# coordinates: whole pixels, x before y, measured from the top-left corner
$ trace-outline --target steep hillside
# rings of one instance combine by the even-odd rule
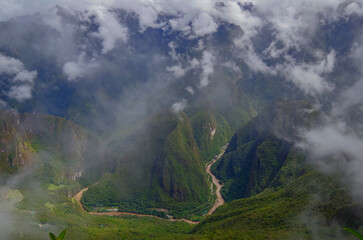
[[[252,107],[251,100],[247,97],[242,88],[236,85],[235,81],[238,76],[231,74],[223,68],[217,68],[216,70],[218,73],[216,77],[220,80],[213,83],[203,91],[201,93],[199,97],[194,100],[191,107],[186,108],[186,112],[190,118],[193,128],[195,139],[201,151],[204,161],[208,161],[217,153],[219,148],[229,141],[235,131],[257,115],[256,110]]]
[[[154,207],[158,207],[178,209],[191,208],[195,207],[207,201],[209,197],[209,187],[202,160],[201,159],[198,147],[194,139],[191,123],[187,116],[182,112],[175,114],[167,111],[154,116],[144,130],[143,137],[139,139],[135,145],[121,159],[115,174],[105,176],[97,185],[93,186],[85,193],[82,201],[86,207],[114,206],[133,211],[143,211],[147,208]]]
[[[20,114],[8,111],[0,111],[1,123],[1,161],[2,171],[6,171],[15,170],[23,166],[33,163],[37,165],[37,172],[42,181],[47,184],[56,182],[81,180],[81,182],[94,181],[94,178],[100,177],[105,170],[110,167],[111,155],[106,156],[105,152],[106,150],[101,141],[93,134],[79,126],[59,117],[55,117],[41,114],[32,114],[26,113]]]
[[[356,227],[363,225],[362,219],[363,209],[352,203],[352,200],[345,188],[338,184],[335,177],[324,176],[313,171],[309,171],[278,191],[269,190],[252,197],[231,202],[219,208],[216,213],[208,217],[195,227],[191,239],[274,239],[356,239],[350,237],[349,234],[343,231],[341,225]]]
[[[33,158],[33,154],[35,150],[32,147],[29,140],[26,136],[22,136],[14,127],[12,123],[3,118],[3,113],[1,113],[0,126],[0,172],[13,172],[17,169],[24,166],[28,165],[32,162]]]
[[[228,148],[224,156],[214,168],[215,175],[226,184],[222,190],[223,195],[227,201],[240,198],[251,196],[262,191],[267,188],[284,185],[293,180],[304,173],[304,158],[303,154],[293,147],[293,141],[297,140],[299,127],[307,127],[318,119],[319,112],[312,107],[309,103],[303,101],[297,102],[293,102],[279,101],[266,108],[254,119],[238,130],[231,140]]]

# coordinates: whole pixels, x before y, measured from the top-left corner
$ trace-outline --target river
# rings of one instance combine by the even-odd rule
[[[214,212],[215,212],[217,208],[224,204],[224,200],[220,192],[223,186],[211,171],[211,168],[214,163],[222,157],[228,145],[228,144],[224,146],[223,146],[221,151],[219,155],[215,156],[207,165],[205,169],[206,173],[211,177],[212,181],[211,186],[211,190],[212,194],[216,193],[216,201],[206,215],[210,215]],[[143,217],[152,217],[160,219],[164,219],[159,217],[152,215],[141,214],[129,212],[87,212],[83,207],[81,200],[83,193],[87,191],[89,187],[87,187],[78,192],[74,197],[74,198],[78,203],[83,211],[93,215],[99,215],[114,216],[127,215]],[[199,222],[186,219],[174,219],[171,215],[169,219],[171,221],[182,221],[186,222],[190,224],[198,224]],[[216,187],[215,193],[214,190],[213,185],[217,186]]]

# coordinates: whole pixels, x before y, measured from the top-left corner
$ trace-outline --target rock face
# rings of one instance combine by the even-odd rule
[[[16,113],[8,111],[0,111],[0,172],[12,172],[31,163],[34,159],[40,160],[40,166],[46,172],[60,180],[76,180],[84,176],[84,178],[100,174],[107,165],[107,161],[103,161],[105,157],[105,148],[98,137],[79,126],[65,119],[42,114]],[[53,180],[47,179],[52,182]]]
[[[33,156],[34,150],[31,145],[27,136],[22,136],[14,127],[10,122],[2,119],[0,121],[0,171],[5,172],[11,172],[15,170],[20,167],[30,164],[32,160]]]
[[[169,209],[182,208],[193,208],[206,202],[210,194],[209,186],[207,177],[204,171],[204,164],[200,155],[199,149],[194,138],[191,122],[185,113],[181,112],[177,114],[166,111],[153,117],[143,131],[143,136],[120,160],[119,166],[113,175],[105,175],[98,184],[90,187],[88,191],[84,194],[83,200],[86,207],[110,206],[118,206],[116,205],[129,206],[126,210],[131,211],[141,210],[140,208],[160,207]],[[138,203],[139,209],[135,209],[133,204]]]

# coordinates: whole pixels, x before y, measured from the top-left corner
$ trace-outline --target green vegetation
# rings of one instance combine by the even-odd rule
[[[269,189],[253,197],[233,201],[222,206],[212,215],[208,217],[194,228],[191,239],[290,239],[295,238],[310,239],[314,236],[320,239],[336,239],[344,233],[339,230],[337,231],[334,223],[339,222],[349,224],[353,226],[363,224],[356,214],[357,206],[353,204],[349,195],[337,182],[334,178],[323,176],[312,171],[309,171],[295,181],[287,185],[286,187],[276,191]],[[314,226],[310,225],[313,220]]]
[[[148,134],[123,156],[115,173],[107,173],[97,184],[90,187],[82,201],[87,210],[104,211],[112,207],[122,211],[145,213],[165,218],[171,215],[175,217],[202,221],[196,226],[183,222],[176,222],[150,217],[119,216],[113,217],[92,215],[84,212],[79,208],[78,203],[70,198],[83,187],[80,183],[67,177],[67,156],[73,156],[59,153],[52,145],[38,144],[39,168],[25,180],[25,184],[20,189],[11,191],[16,198],[14,214],[17,218],[31,223],[30,229],[24,230],[21,234],[14,229],[14,239],[46,239],[38,236],[47,236],[47,232],[57,232],[66,227],[68,239],[234,239],[287,239],[298,237],[310,239],[315,232],[308,223],[315,220],[320,236],[325,239],[333,239],[344,233],[335,231],[331,223],[337,222],[353,228],[359,227],[361,223],[355,212],[356,207],[349,196],[333,177],[321,176],[304,165],[304,156],[288,143],[274,135],[281,125],[287,133],[294,133],[284,122],[295,115],[280,114],[278,119],[269,118],[265,113],[248,123],[245,127],[238,131],[231,141],[226,154],[219,163],[219,172],[222,179],[226,179],[224,188],[228,190],[224,194],[230,202],[221,207],[212,215],[203,220],[203,216],[216,198],[210,197],[207,177],[204,172],[204,165],[193,128],[193,124],[183,112],[179,115],[165,114],[156,116],[146,128]],[[240,196],[228,195],[234,187],[236,192],[241,192],[239,181],[243,180],[248,178],[246,192],[254,196],[231,201]],[[278,105],[281,112],[291,109],[288,103]],[[159,211],[161,206],[168,208],[169,212]],[[250,169],[244,166],[248,161],[252,161]],[[309,106],[302,102],[300,106]],[[62,146],[61,141],[55,146]],[[310,115],[302,119],[309,119]],[[256,168],[257,164],[263,168]],[[276,107],[271,110],[276,112]]]
[[[53,233],[49,233],[49,235],[51,239],[52,240],[64,240],[66,233],[66,229],[64,230],[60,233],[58,237],[56,237]]]
[[[217,177],[225,183],[222,193],[226,201],[230,201],[254,195],[263,191],[267,188],[276,188],[285,185],[294,180],[305,172],[305,159],[303,154],[295,148],[288,139],[292,139],[296,136],[296,126],[313,124],[312,123],[318,114],[314,111],[306,111],[313,107],[307,103],[302,101],[298,102],[286,102],[280,101],[268,107],[259,115],[237,131],[231,140],[228,148],[225,154],[213,167],[213,171]],[[292,122],[297,125],[291,126]]]
[[[197,146],[195,142],[191,124],[187,116],[182,112],[176,115],[169,112],[165,112],[153,117],[147,125],[144,130],[143,138],[138,140],[135,145],[125,154],[122,157],[118,168],[114,174],[106,174],[98,184],[91,187],[84,195],[82,201],[86,209],[90,210],[95,207],[118,207],[122,205],[122,210],[136,212],[141,212],[148,213],[148,208],[166,208],[172,210],[191,210],[207,202],[210,194],[208,181],[204,170],[204,166]]]
[[[358,232],[353,230],[349,228],[344,228],[344,230],[348,231],[350,233],[358,238],[358,239],[363,240],[363,235]]]
[[[200,150],[202,158],[205,162],[209,161],[212,157],[218,153],[220,147],[228,141],[233,134],[232,130],[230,126],[226,120],[219,114],[215,115],[213,113],[200,110],[193,114],[190,120],[192,124],[193,132],[196,142]]]

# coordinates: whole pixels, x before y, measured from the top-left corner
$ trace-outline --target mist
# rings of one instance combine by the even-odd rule
[[[204,108],[219,115],[227,112],[237,103],[254,109],[256,113],[278,99],[305,100],[317,107],[323,116],[317,127],[299,129],[299,137],[294,144],[307,153],[308,163],[320,172],[341,175],[341,181],[349,190],[354,201],[359,205],[363,190],[363,126],[362,122],[363,112],[362,31],[363,3],[359,1],[334,0],[316,1],[255,0],[249,1],[234,0],[218,1],[211,0],[195,1],[164,0],[158,1],[37,1],[33,3],[23,0],[3,0],[0,4],[0,109],[23,113],[45,114],[62,117],[81,126],[99,139],[99,148],[94,157],[88,160],[84,150],[91,143],[83,143],[68,152],[82,152],[82,156],[70,159],[76,162],[76,168],[92,177],[80,179],[77,188],[99,181],[104,173],[113,173],[117,170],[134,166],[122,165],[124,157],[139,139],[149,137],[150,120],[160,112],[166,111],[178,116],[182,111],[188,113]],[[13,222],[12,206],[3,198],[0,222]],[[10,178],[0,191],[0,195],[8,189],[17,189],[24,173],[20,172]],[[234,132],[246,122],[231,121],[231,128]],[[101,168],[99,172],[92,172],[94,168]],[[226,122],[232,117],[226,114]],[[343,30],[348,25],[352,30]],[[346,37],[335,38],[336,34]]]

